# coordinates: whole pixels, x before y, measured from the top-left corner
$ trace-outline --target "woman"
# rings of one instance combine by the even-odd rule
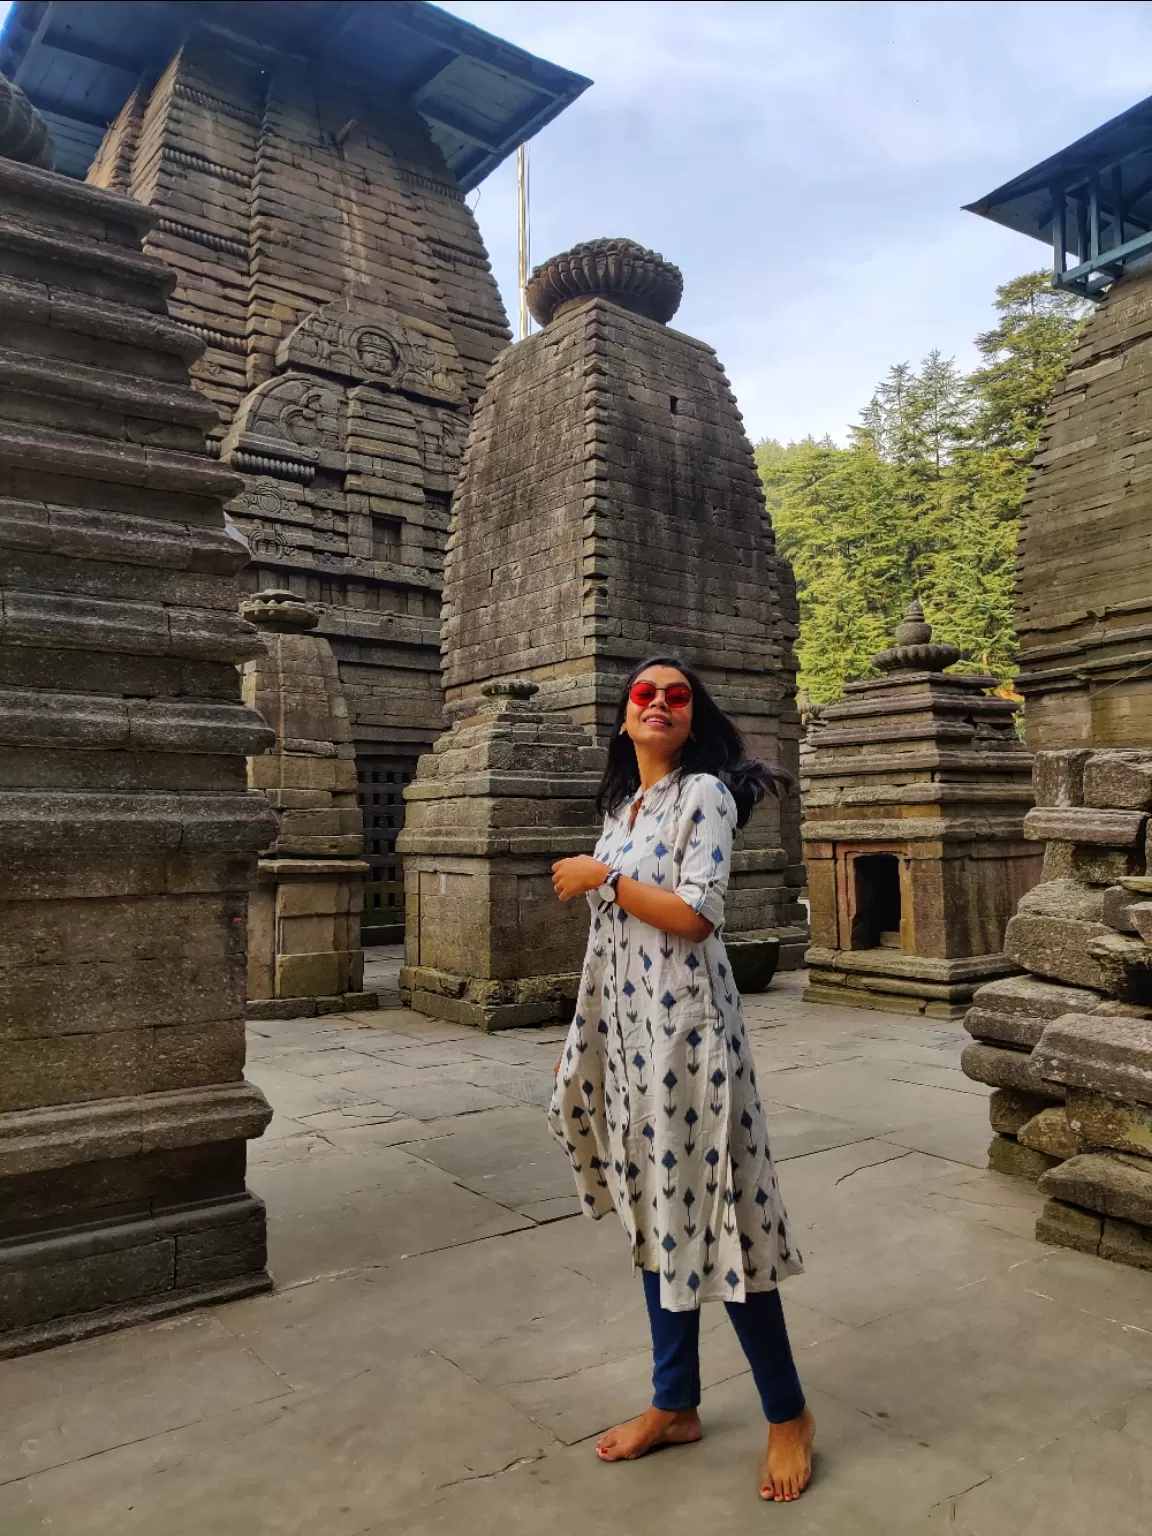
[[[596,1220],[615,1209],[632,1244],[634,1265],[641,1270],[653,1341],[653,1405],[638,1418],[609,1431],[596,1444],[603,1461],[632,1460],[661,1445],[689,1443],[700,1438],[699,1304],[723,1299],[753,1372],[770,1428],[759,1488],[764,1500],[791,1501],[809,1482],[814,1424],[796,1376],[777,1288],[778,1279],[800,1270],[768,1149],[766,1125],[729,962],[720,937],[733,836],[775,780],[772,770],[746,758],[741,737],[693,672],[675,658],[659,657],[635,669],[624,689],[597,803],[606,820],[594,855],[560,859],[552,870],[561,901],[587,894],[593,915],[578,1007],[559,1066],[549,1120],[571,1159],[586,1213]]]

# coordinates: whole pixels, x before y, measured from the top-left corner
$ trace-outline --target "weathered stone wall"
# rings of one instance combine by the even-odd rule
[[[244,548],[226,534],[222,507],[241,481],[203,453],[213,408],[187,382],[202,344],[166,316],[171,270],[139,249],[155,215],[138,203],[0,159],[0,782],[0,1355],[266,1287],[264,1206],[245,1190],[245,1139],[261,1133],[271,1113],[261,1093],[244,1081],[245,911],[257,853],[275,832],[268,800],[245,787],[245,754],[264,750],[272,733],[240,700],[237,667],[260,643],[236,610]]]
[[[1021,520],[1017,568],[1017,626],[1020,642],[1019,686],[1024,695],[1027,737],[1033,749],[1152,746],[1152,585],[1149,555],[1152,521],[1152,271],[1126,275],[1113,284],[1088,323],[1064,380],[1054,391]]]
[[[229,509],[255,557],[243,580],[250,591],[278,585],[323,608],[321,631],[332,643],[348,699],[373,869],[366,914],[375,938],[399,936],[400,869],[391,851],[401,812],[400,791],[443,724],[438,656],[443,555],[451,493],[470,414],[491,361],[509,338],[506,319],[474,220],[418,113],[353,75],[330,76],[305,60],[193,33],[152,89],[136,91],[110,128],[90,173],[91,182],[129,192],[159,213],[147,243],[177,274],[171,313],[207,344],[192,379],[223,413],[213,441],[246,482]]]
[[[1044,879],[1021,903],[1007,930],[1006,952],[1026,973],[980,988],[964,1024],[975,1040],[964,1052],[963,1065],[968,1076],[992,1086],[990,1167],[1033,1179],[1051,1197],[1037,1224],[1038,1238],[1152,1269],[1152,880],[1149,876],[1148,826],[1152,805],[1152,752],[1075,749],[1037,754],[1034,775],[1037,805],[1026,820],[1026,834],[1045,843]]]

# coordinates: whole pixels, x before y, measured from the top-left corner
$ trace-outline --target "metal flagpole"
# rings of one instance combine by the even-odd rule
[[[521,144],[517,151],[518,240],[519,337],[521,341],[529,335],[529,316],[527,300],[527,285],[529,265],[528,188],[528,169],[527,144]]]

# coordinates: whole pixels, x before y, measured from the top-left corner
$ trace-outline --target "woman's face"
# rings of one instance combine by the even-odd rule
[[[624,729],[636,746],[650,748],[669,761],[677,761],[692,730],[693,706],[690,686],[683,673],[673,667],[656,665],[645,669],[630,686]]]

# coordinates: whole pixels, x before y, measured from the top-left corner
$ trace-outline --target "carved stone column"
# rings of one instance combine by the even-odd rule
[[[243,547],[225,532],[222,504],[239,489],[239,478],[204,455],[204,435],[216,412],[187,382],[202,344],[166,316],[171,272],[139,249],[155,216],[139,204],[0,157],[0,883],[0,1356],[267,1287],[264,1206],[245,1189],[246,1138],[260,1135],[271,1114],[263,1095],[244,1080],[246,894],[276,821],[265,797],[245,788],[245,754],[262,751],[273,734],[240,700],[237,666],[261,644],[236,610]]]
[[[243,699],[262,714],[277,734],[271,753],[248,760],[249,784],[266,792],[282,818],[276,839],[259,862],[259,885],[250,902],[248,988],[250,1017],[291,1017],[375,1006],[376,994],[364,993],[360,921],[367,864],[363,859],[363,822],[356,795],[356,773],[347,706],[336,662],[327,639],[316,631],[320,612],[283,590],[268,590],[242,602],[241,613],[260,630],[266,649],[243,668]]]

